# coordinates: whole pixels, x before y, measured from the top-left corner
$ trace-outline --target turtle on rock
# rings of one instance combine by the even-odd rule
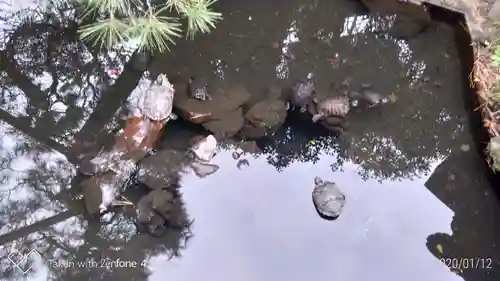
[[[174,120],[177,118],[172,112],[174,96],[175,96],[175,90],[165,74],[159,74],[157,78],[143,94],[139,98],[137,102],[137,108],[142,115],[152,121],[159,121],[166,122],[171,119]]]
[[[346,198],[339,188],[336,183],[328,181],[324,181],[319,177],[315,177],[314,181],[315,185],[312,195],[313,203],[319,215],[323,218],[331,220],[335,219],[339,217],[344,207]]]
[[[141,125],[136,127],[137,132],[131,132],[127,134],[127,130],[125,130],[124,135],[126,136],[130,135],[133,136],[140,132],[137,131],[147,131],[147,133],[139,146],[146,149],[151,149],[156,141],[159,137],[164,126],[169,120],[176,120],[177,116],[172,113],[175,90],[165,74],[159,74],[154,82],[142,93],[140,95],[134,108],[134,117],[141,119]]]
[[[164,126],[168,121],[177,119],[176,115],[172,113],[175,90],[165,74],[159,74],[156,80],[152,82],[150,86],[140,92],[136,104],[132,106],[132,116],[128,120],[127,125],[121,136],[115,146],[109,151],[102,151],[87,164],[81,171],[85,174],[91,174],[99,172],[104,172],[109,168],[108,166],[119,158],[128,150],[126,143],[137,143],[138,147],[147,151],[151,150],[158,139]]]
[[[322,119],[324,119],[332,116],[345,117],[350,109],[349,99],[346,97],[332,97],[319,101],[316,97],[312,99],[316,107],[317,113],[312,116],[312,121],[316,123],[317,122]]]
[[[373,90],[370,84],[364,84],[358,92],[350,92],[348,95],[351,100],[351,104],[355,107],[358,106],[359,103],[363,103],[368,105],[368,107],[373,107],[379,104],[387,103],[389,101],[387,97],[385,97],[381,94]]]
[[[312,96],[315,91],[315,88],[313,80],[313,74],[309,73],[305,79],[296,83],[292,90],[290,100],[292,106],[300,109],[300,112],[306,112],[307,106],[311,100]],[[287,109],[290,109],[290,104],[287,104]]]
[[[208,87],[206,83],[201,79],[196,77],[192,77],[189,79],[188,86],[188,91],[191,98],[202,101],[209,100],[213,98],[209,95],[208,91]]]

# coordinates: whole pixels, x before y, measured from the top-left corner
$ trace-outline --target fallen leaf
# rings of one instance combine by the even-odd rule
[[[437,244],[436,247],[436,248],[440,254],[443,254],[443,248],[441,244]]]
[[[468,144],[464,144],[461,146],[461,150],[465,152],[466,152],[470,150],[470,146]]]

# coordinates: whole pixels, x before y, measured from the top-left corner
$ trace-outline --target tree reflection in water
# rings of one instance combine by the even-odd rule
[[[34,267],[28,272],[27,277],[37,276],[47,280],[66,280],[70,277],[88,280],[101,280],[120,277],[129,280],[146,280],[147,268],[140,263],[156,255],[179,256],[185,245],[184,241],[190,234],[188,226],[171,229],[161,239],[142,234],[137,234],[133,216],[127,213],[116,214],[101,224],[84,216],[75,165],[80,161],[79,154],[94,141],[92,136],[99,134],[100,142],[106,134],[98,133],[102,128],[115,127],[117,122],[112,116],[134,88],[143,73],[132,70],[129,65],[133,54],[124,46],[115,52],[102,53],[92,49],[76,40],[76,23],[70,13],[54,11],[44,14],[35,11],[29,19],[1,32],[8,39],[0,53],[0,75],[1,83],[0,118],[10,125],[2,124],[0,211],[0,266],[3,280],[16,280],[26,277],[9,262],[8,257],[13,251],[28,252],[34,248],[41,253],[42,261],[46,266]],[[93,268],[76,266],[77,261],[86,261],[91,258],[130,261],[138,261],[138,267],[108,270],[97,265]],[[108,74],[108,70],[115,67],[124,69],[123,74],[115,82]],[[176,208],[179,221],[189,221],[181,200]],[[16,15],[3,10],[1,19],[14,23]],[[72,268],[51,266],[51,261],[66,265],[73,264]]]

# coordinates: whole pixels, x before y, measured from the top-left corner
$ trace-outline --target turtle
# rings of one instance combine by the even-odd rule
[[[290,108],[290,104],[295,107],[299,108],[301,113],[305,113],[307,104],[311,101],[312,96],[315,91],[315,87],[312,79],[314,74],[309,73],[305,79],[296,83],[292,90],[290,99],[290,103],[287,104],[286,108],[288,109]]]
[[[173,103],[175,94],[175,90],[165,74],[159,74],[156,79],[140,96],[136,105],[142,115],[153,121],[163,121],[174,120],[178,117],[172,113]]]
[[[348,95],[349,97],[352,101],[351,102],[353,106],[358,106],[359,102],[363,102],[368,104],[368,107],[372,107],[377,105],[381,103],[387,103],[389,100],[381,94],[372,90],[372,88],[370,84],[364,84],[359,91],[350,92]]]
[[[145,149],[150,150],[160,135],[164,125],[170,120],[176,120],[177,116],[172,113],[175,90],[165,74],[159,74],[154,82],[153,81],[149,87],[141,93],[135,106],[136,108],[135,112],[138,117],[143,119],[148,124],[143,124],[142,127],[146,126],[148,129],[148,134],[143,140],[140,146]],[[135,135],[135,132],[131,132],[130,135]],[[136,130],[140,130],[139,126]]]
[[[339,188],[336,183],[328,181],[324,181],[319,177],[315,177],[314,182],[315,186],[312,193],[312,197],[313,203],[316,209],[320,216],[326,219],[335,219],[339,217],[343,209],[345,202],[346,198]]]
[[[349,99],[346,97],[332,97],[319,101],[316,97],[312,99],[316,106],[317,113],[312,116],[312,121],[315,123],[322,119],[332,116],[344,117],[349,112],[350,108]]]
[[[212,98],[208,93],[208,87],[206,83],[201,79],[196,77],[192,77],[189,79],[188,86],[188,91],[191,98],[202,101],[209,100],[213,99]]]

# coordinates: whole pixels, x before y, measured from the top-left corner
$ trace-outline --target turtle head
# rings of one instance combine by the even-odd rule
[[[314,179],[314,181],[315,185],[319,185],[323,184],[323,180],[319,177],[317,175]]]
[[[162,73],[158,74],[158,75],[155,81],[157,84],[162,85],[166,82],[164,81],[168,81],[168,80],[165,74]]]
[[[167,74],[159,73],[155,81],[156,84],[163,86],[167,88],[169,92],[175,92],[174,89],[173,85],[171,84],[166,75]]]

